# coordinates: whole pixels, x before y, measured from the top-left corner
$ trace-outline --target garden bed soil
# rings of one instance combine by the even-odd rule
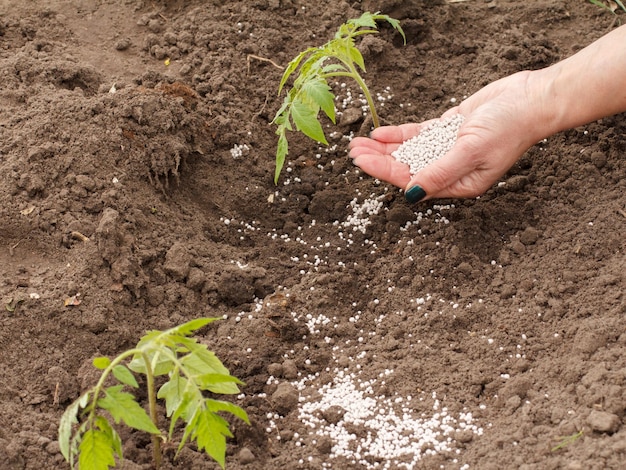
[[[583,1],[305,1],[301,0],[191,1],[70,0],[0,2],[0,298],[0,460],[4,469],[68,469],[59,452],[57,426],[64,409],[97,379],[90,362],[98,355],[114,356],[134,345],[147,329],[165,329],[202,316],[224,318],[201,331],[199,337],[246,386],[231,400],[249,412],[251,426],[233,419],[226,464],[230,470],[282,468],[297,469],[433,468],[618,469],[626,462],[626,332],[625,328],[626,122],[623,114],[563,132],[535,145],[495,186],[479,199],[434,201],[408,206],[399,190],[360,173],[346,155],[349,136],[368,134],[370,122],[358,112],[356,84],[333,84],[342,115],[337,126],[328,126],[331,145],[326,148],[292,132],[289,161],[276,187],[273,182],[276,137],[271,121],[282,100],[276,93],[282,67],[303,48],[325,43],[344,20],[377,9],[402,21],[408,44],[387,25],[360,45],[367,64],[366,80],[377,95],[382,122],[392,124],[431,119],[489,82],[520,70],[541,68],[569,56],[625,20]],[[150,438],[121,428],[126,469],[151,469]],[[210,469],[218,466],[191,444],[174,460],[174,446],[166,445],[164,469]],[[341,440],[315,432],[341,429],[353,440],[341,451]],[[414,424],[385,442],[390,422]],[[354,385],[347,402],[323,400]]]

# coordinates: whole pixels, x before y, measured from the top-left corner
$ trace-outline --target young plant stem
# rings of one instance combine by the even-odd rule
[[[358,73],[355,73],[355,75],[353,78],[359,85],[361,87],[365,97],[368,104],[372,119],[373,127],[376,128],[380,126],[379,120],[373,100],[373,99],[364,81]]]
[[[126,351],[126,352],[116,357],[103,371],[99,380],[93,390],[94,390],[93,399],[91,409],[88,417],[88,421],[92,422],[95,416],[97,408],[97,403],[103,388],[106,380],[116,366],[120,364],[124,360],[128,357],[141,352],[141,350],[137,349]]]
[[[349,77],[356,81],[362,90],[369,107],[374,128],[380,127],[380,125],[374,102],[371,94],[365,82],[356,69],[352,64],[341,61],[351,71],[347,72],[337,72],[320,75],[322,78],[327,79],[335,77]]]
[[[152,364],[150,364],[149,358],[143,350],[141,354],[146,366],[146,376],[148,396],[150,417],[155,426],[158,428],[158,421],[156,401],[156,394]],[[160,468],[162,462],[162,458],[160,442],[160,436],[152,433],[153,455],[154,464],[156,470]],[[158,357],[158,353],[155,357]]]
[[[106,380],[116,366],[129,357],[136,355],[141,355],[145,364],[150,417],[155,426],[158,428],[158,422],[156,402],[156,395],[154,383],[154,376],[152,366],[144,350],[136,348],[125,352],[115,358],[103,372],[99,380],[94,388],[94,395],[91,410],[88,417],[88,422],[93,422],[96,414],[97,404],[99,398]],[[156,470],[160,468],[162,461],[160,442],[160,436],[152,434],[153,452],[153,457]]]

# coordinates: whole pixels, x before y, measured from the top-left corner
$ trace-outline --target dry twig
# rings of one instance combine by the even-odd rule
[[[281,70],[285,69],[272,60],[270,59],[259,56],[252,54],[248,54],[247,57],[247,68],[248,76],[250,73],[250,69],[251,59],[259,60],[260,61],[269,63],[280,70]]]
[[[19,241],[14,244],[9,246],[8,249],[9,249],[9,253],[11,257],[14,256],[14,251],[19,245],[23,240],[24,239],[20,239]]]
[[[72,231],[70,234],[71,238],[85,242],[91,241],[90,240],[88,237],[77,231]]]

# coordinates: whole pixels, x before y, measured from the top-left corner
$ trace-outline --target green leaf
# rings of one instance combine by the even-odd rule
[[[405,34],[401,27],[399,21],[386,15],[375,12],[377,13],[364,12],[361,17],[354,19],[349,19],[346,23],[349,27],[346,31],[342,31],[344,37],[347,36],[355,36],[363,34],[368,34],[376,31],[378,28],[377,21],[386,21],[397,31],[402,35],[402,36],[406,45],[406,39]],[[361,30],[357,32],[360,28],[370,28],[370,30],[366,31]]]
[[[291,103],[291,98],[289,94],[288,94],[283,101],[283,103],[280,108],[277,112],[272,122],[273,124],[282,125],[284,124],[288,116],[287,110]]]
[[[202,390],[206,390],[218,394],[238,394],[240,391],[236,384],[243,385],[243,382],[236,378],[228,374],[216,374],[213,373],[196,376],[195,381]]]
[[[111,363],[110,359],[107,357],[98,357],[93,360],[93,365],[98,369],[103,370],[107,368]]]
[[[169,418],[174,412],[180,405],[183,399],[183,396],[188,385],[187,379],[183,377],[176,371],[169,380],[162,385],[158,391],[157,398],[165,400],[166,408],[166,413]]]
[[[180,362],[192,376],[196,376],[210,373],[229,374],[228,370],[212,351],[209,351],[205,345],[196,342],[191,339],[182,339],[181,344],[187,347],[189,354],[186,355],[180,358]]]
[[[95,424],[100,430],[106,434],[109,439],[112,448],[114,452],[119,458],[123,458],[122,443],[120,436],[105,418],[101,416],[97,416],[95,420]]]
[[[70,437],[71,439],[73,425],[78,423],[77,417],[78,409],[79,409],[78,402],[76,401],[66,409],[61,418],[58,431],[58,438],[60,450],[65,459],[68,461],[70,460]]]
[[[169,433],[172,434],[176,423],[181,418],[185,423],[189,423],[199,408],[203,408],[204,399],[199,389],[191,386],[189,386],[183,391],[182,399],[172,414]]]
[[[173,369],[174,365],[171,359],[160,352],[165,349],[165,346],[160,346],[154,345],[152,346],[155,350],[145,352],[153,368],[152,372],[154,376],[158,376],[167,374]],[[146,375],[147,371],[145,361],[143,355],[137,354],[129,364],[128,367],[132,371]],[[155,355],[157,359],[155,363],[154,359]],[[147,348],[149,346],[143,346]]]
[[[225,411],[230,413],[239,418],[245,422],[249,424],[250,423],[249,418],[247,414],[243,409],[236,405],[232,403],[226,401],[210,399],[205,400],[206,406],[209,411],[214,412]]]
[[[305,82],[318,74],[319,71],[323,62],[328,59],[329,54],[325,49],[317,48],[301,65],[298,78],[294,81],[294,88],[299,88],[299,84]]]
[[[358,18],[353,19],[346,22],[351,25],[356,29],[363,28],[371,28],[378,29],[377,21],[385,21],[390,24],[393,28],[401,34],[406,44],[406,38],[402,29],[399,21],[387,15],[381,15],[380,12],[373,13],[365,12]]]
[[[353,47],[349,49],[350,58],[358,65],[361,70],[365,71],[365,66],[363,57],[361,53],[356,47]]]
[[[297,100],[292,103],[291,115],[298,131],[302,132],[313,140],[323,143],[327,145],[328,143],[326,139],[321,125],[317,119],[318,107],[305,103],[299,100]]]
[[[177,353],[182,354],[196,351],[202,349],[207,349],[207,347],[198,342],[195,338],[190,338],[183,336],[178,335],[172,338],[176,344],[176,349]]]
[[[278,90],[279,95],[282,89],[289,77],[297,68],[303,59],[308,55],[313,52],[317,50],[317,48],[313,47],[307,49],[296,56],[287,66],[284,72],[280,82]]]
[[[273,123],[278,125],[278,128],[276,132],[277,135],[281,135],[281,133],[285,133],[285,129],[291,131],[292,129],[290,118],[291,97],[288,97],[288,103],[286,103],[287,107],[286,108],[281,115],[277,115],[274,120]]]
[[[230,381],[223,380],[217,381],[219,377],[231,377],[228,370],[215,355],[215,354],[205,349],[198,349],[180,359],[181,363],[189,375],[188,378],[198,386],[203,389],[209,390],[215,393],[232,394],[240,393],[236,383],[242,383],[237,379]],[[207,377],[206,381],[202,377]],[[210,381],[215,380],[214,384]]]
[[[98,406],[103,409],[107,410],[112,416],[116,423],[122,421],[130,427],[150,433],[155,434],[160,434],[159,430],[152,421],[144,409],[135,401],[135,397],[131,394],[126,392],[122,392],[123,385],[108,387],[105,391],[105,397],[98,400]]]
[[[152,347],[163,346],[173,346],[172,337],[181,336],[187,336],[206,325],[221,318],[217,317],[213,317],[211,318],[203,318],[195,319],[167,330],[163,331],[153,330],[146,333],[140,340],[137,345],[137,349],[143,349],[148,346]]]
[[[241,419],[245,422],[249,424],[249,418],[243,409],[231,403],[217,400],[207,399],[195,406],[194,412],[186,427],[180,444],[178,450],[182,449],[185,442],[190,438],[196,441],[200,449],[203,449],[223,467],[225,450],[226,445],[225,438],[232,437],[228,422],[216,413],[222,411],[226,411]]]
[[[345,37],[349,37],[355,29],[354,25],[353,25],[348,22],[347,22],[341,25],[340,26],[334,36],[334,39],[341,39]]]
[[[80,452],[79,459],[79,466],[80,470],[106,470],[115,465],[114,452],[114,444],[110,441],[110,437],[103,431],[95,429],[89,429],[84,434],[79,447]]]
[[[394,29],[400,33],[403,38],[403,41],[405,45],[406,43],[406,37],[404,32],[400,25],[399,21],[386,15],[382,15],[384,20],[388,22]]]
[[[203,318],[198,318],[177,326],[165,332],[166,335],[178,335],[189,336],[208,324],[221,319],[220,317],[207,317]]]
[[[317,105],[319,105],[326,115],[330,118],[333,123],[335,123],[335,113],[334,96],[329,85],[327,84],[326,80],[321,77],[307,82],[302,87],[302,93],[309,99]]]
[[[78,401],[81,408],[86,408],[88,404],[90,399],[90,395],[93,391],[94,390],[90,390],[86,392],[76,401]]]
[[[140,387],[139,386],[134,376],[130,370],[126,366],[119,364],[113,368],[113,374],[118,381],[126,385],[136,388]]]
[[[184,434],[195,440],[200,450],[204,450],[211,457],[219,463],[223,469],[225,465],[226,437],[233,437],[229,429],[228,422],[216,414],[206,409],[197,409],[190,423],[186,426]]]
[[[137,345],[137,348],[140,349],[147,345],[149,345],[152,343],[157,343],[158,338],[162,336],[164,332],[157,330],[150,330],[142,337],[140,339]]]
[[[366,27],[371,28],[377,28],[375,16],[381,16],[383,15],[378,15],[379,11],[373,14],[369,12],[364,12],[359,18],[351,19],[346,22],[347,24],[352,25],[356,28]]]
[[[279,179],[280,173],[284,165],[285,160],[288,153],[288,142],[285,133],[284,126],[279,129],[279,138],[277,146],[276,159],[276,165],[274,179],[275,184],[277,184]]]
[[[608,11],[612,13],[614,13],[609,6],[608,6],[600,0],[589,0],[591,3]]]
[[[214,318],[199,318],[162,332],[156,331],[152,331],[145,335],[139,342],[137,348],[142,350],[142,353],[136,353],[128,367],[133,371],[146,374],[147,372],[144,356],[147,356],[151,367],[153,375],[158,376],[169,373],[174,367],[174,359],[176,346],[183,339],[209,323],[221,319],[216,317]],[[172,354],[166,353],[168,348]]]
[[[76,458],[79,454],[79,446],[82,441],[82,437],[88,426],[89,422],[84,422],[78,429],[72,438],[70,442],[70,457],[69,461],[71,469],[75,469]]]
[[[322,69],[322,73],[325,74],[331,74],[335,72],[348,72],[347,70],[343,65],[334,63],[333,64],[329,64],[323,67]]]
[[[58,438],[60,450],[62,454],[67,461],[71,461],[71,452],[70,441],[72,434],[73,425],[77,424],[78,420],[77,418],[79,410],[86,405],[82,404],[89,400],[90,390],[76,400],[66,409],[61,418],[58,433]]]
[[[354,47],[354,43],[351,37],[346,37],[348,38],[336,39],[328,43],[326,47],[327,55],[342,62],[346,67],[349,71],[350,66],[352,62],[350,55],[350,48]]]

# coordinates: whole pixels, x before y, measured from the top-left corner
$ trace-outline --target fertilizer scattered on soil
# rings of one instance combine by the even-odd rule
[[[353,231],[359,231],[364,234],[366,233],[366,229],[371,223],[370,216],[379,214],[383,207],[383,201],[384,195],[377,198],[373,197],[367,198],[359,205],[358,198],[354,198],[349,205],[353,213],[341,224],[345,228],[352,228]]]
[[[423,398],[403,397],[385,397],[374,393],[375,386],[393,371],[388,370],[380,374],[379,379],[361,380],[357,374],[335,369],[333,382],[323,385],[319,390],[319,400],[306,401],[299,406],[299,418],[310,429],[318,439],[330,438],[332,446],[329,456],[330,462],[323,464],[323,468],[334,468],[332,461],[348,462],[366,469],[404,468],[410,470],[418,467],[422,457],[441,453],[454,454],[458,452],[458,444],[455,439],[461,432],[481,436],[484,430],[476,425],[471,412],[463,412],[454,417],[446,407],[442,407],[435,392],[432,393],[432,412],[416,413],[412,401],[422,402]],[[341,419],[332,419],[327,416],[329,410],[341,409]],[[295,384],[299,390],[305,391],[307,382],[315,377],[308,377]]]
[[[392,153],[392,156],[398,160],[409,165],[411,174],[415,174],[433,162],[445,155],[452,147],[456,141],[458,132],[465,118],[460,113],[456,115],[433,122],[427,126],[417,135],[401,144],[399,148]]]
[[[369,109],[356,87],[336,86],[337,126],[324,119],[329,146],[295,138],[282,185],[272,184],[276,136],[265,127],[281,102],[275,91],[282,72],[261,57],[284,65],[289,51],[320,42],[348,15],[357,14],[370,2],[321,2],[317,10],[292,1],[174,2],[15,2],[0,8],[4,89],[0,90],[2,228],[3,310],[0,348],[5,373],[0,380],[0,455],[6,468],[67,468],[58,449],[58,422],[64,407],[90,385],[93,355],[115,355],[146,330],[169,328],[202,314],[224,318],[199,336],[245,385],[234,399],[250,416],[251,426],[235,423],[225,459],[228,470],[276,468],[311,470],[482,469],[500,464],[512,468],[623,468],[625,370],[623,233],[626,163],[620,156],[626,120],[617,115],[536,144],[502,181],[480,198],[451,206],[424,205],[415,213],[392,188],[355,169],[346,156],[347,141],[370,131]],[[419,115],[445,112],[449,98],[516,71],[548,65],[601,35],[613,20],[585,2],[545,7],[546,2],[484,2],[439,2],[415,15],[399,1],[379,2],[399,13],[413,39],[403,48],[389,27],[360,46],[383,122],[411,122]],[[185,445],[177,459],[165,451],[163,466],[171,470],[217,467],[196,445]],[[148,467],[151,448],[143,433],[124,432],[125,467]],[[583,428],[586,436],[554,453],[555,437],[573,435]],[[419,91],[420,110],[405,101]],[[94,241],[85,243],[70,236],[75,230]],[[82,303],[62,307],[79,292]],[[438,30],[454,40],[441,42]]]

